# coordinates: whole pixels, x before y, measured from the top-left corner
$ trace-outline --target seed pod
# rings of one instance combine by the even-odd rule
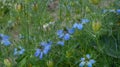
[[[87,5],[86,7],[86,12],[90,13],[91,11],[89,7]]]
[[[18,12],[22,11],[23,8],[21,3],[17,4],[15,4],[15,8]]]
[[[47,67],[54,67],[54,64],[52,60],[49,60],[47,63]]]
[[[33,3],[32,5],[32,9],[35,11],[39,10],[38,9],[38,4],[37,3]]]
[[[92,24],[92,28],[94,32],[95,32],[99,31],[101,27],[101,23],[99,22],[93,22]]]
[[[7,67],[12,67],[12,65],[9,59],[4,59],[4,63],[6,66]]]
[[[71,58],[73,50],[71,51],[66,51],[66,58]]]
[[[101,0],[89,0],[89,2],[95,5],[98,5],[99,4]]]

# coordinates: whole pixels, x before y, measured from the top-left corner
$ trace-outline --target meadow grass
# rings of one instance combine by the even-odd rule
[[[2,0],[4,1],[0,1],[0,43],[1,41],[0,48],[0,67],[83,67],[96,67],[119,67],[120,65],[120,59],[119,61],[120,55],[120,23],[120,1],[118,0],[86,0],[33,0]],[[62,30],[62,33],[57,34],[58,30]],[[72,33],[68,30],[72,28],[73,29]],[[59,44],[57,42],[61,41]]]

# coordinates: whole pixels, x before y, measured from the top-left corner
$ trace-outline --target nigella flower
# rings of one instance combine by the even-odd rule
[[[25,51],[25,49],[23,47],[19,46],[19,47],[14,49],[14,55],[22,55]]]
[[[83,24],[79,23],[74,23],[73,26],[73,28],[78,28],[76,29],[82,30],[83,28]]]
[[[75,32],[74,28],[69,28],[71,29],[67,28],[69,34],[73,34]]]
[[[81,61],[81,63],[79,65],[79,67],[83,67],[83,66],[87,65],[87,67],[92,67],[92,66],[96,61],[93,59],[89,59],[91,58],[89,54],[88,55],[87,53],[86,58],[81,58],[80,62]]]
[[[63,46],[64,46],[64,41],[58,41],[57,44]]]
[[[70,28],[66,28],[63,30],[58,30],[57,33],[58,37],[64,39],[65,40],[69,40],[70,38],[70,34],[73,34],[74,33],[74,29],[73,28],[69,29]]]
[[[44,54],[45,56],[49,51],[51,48],[51,46],[52,42],[41,42],[39,46],[39,48],[37,48],[35,54],[34,54],[37,58],[39,56],[40,59],[42,59]]]
[[[119,15],[120,13],[120,9],[117,9],[116,11]]]
[[[81,21],[83,25],[84,24],[90,22],[90,20],[85,18],[84,17]]]
[[[5,44],[3,45],[8,46],[12,43],[9,41],[9,36],[2,34],[0,34],[0,38],[1,44]]]

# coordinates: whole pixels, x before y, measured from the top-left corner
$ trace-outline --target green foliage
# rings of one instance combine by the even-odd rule
[[[92,57],[97,62],[92,66],[95,67],[113,67],[111,66],[119,67],[120,65],[120,51],[120,21],[120,14],[119,14],[115,12],[110,12],[110,10],[115,10],[120,9],[119,7],[120,1],[118,0],[114,0],[109,3],[105,2],[109,0],[101,0],[98,2],[94,3],[89,0],[35,0],[8,0],[7,0],[0,1],[0,34],[6,34],[10,36],[10,40],[12,44],[9,46],[5,46],[2,44],[0,44],[0,67],[5,67],[5,65],[4,60],[10,58],[9,63],[14,67],[53,67],[78,67],[80,62],[80,58],[85,57],[86,54],[90,54]],[[66,41],[65,42],[64,46],[56,45],[56,43],[60,40],[62,40],[57,37],[56,33],[57,31],[66,27],[71,28],[75,22],[83,23],[80,21],[84,18],[88,18],[90,21],[89,23],[83,24],[83,28],[80,32],[78,29],[75,29],[75,33],[71,36],[70,40]],[[34,57],[35,51],[38,47],[40,42],[45,41],[49,41],[49,40],[53,42],[51,48],[50,52],[41,59],[38,57]],[[16,56],[14,54],[14,48],[19,47],[17,46],[21,46],[26,49],[25,50],[24,54]],[[104,9],[109,10],[105,13],[102,13]],[[19,38],[21,34],[22,37],[23,35],[23,38]],[[93,24],[99,22],[98,24],[93,25]],[[97,30],[96,32],[96,28],[98,28]],[[92,0],[95,1],[97,0]],[[1,37],[0,40],[1,42]]]

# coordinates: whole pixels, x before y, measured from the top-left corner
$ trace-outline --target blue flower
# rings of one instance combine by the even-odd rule
[[[116,11],[119,15],[120,13],[120,9],[117,9]]]
[[[88,53],[86,56],[87,60],[84,59],[86,58],[82,58],[80,59],[81,63],[80,62],[79,67],[82,67],[86,65],[89,67],[93,67],[92,66],[96,61],[92,59],[90,59],[90,55]]]
[[[87,66],[90,67],[92,67],[92,64],[89,62],[87,62]]]
[[[90,55],[88,54],[85,56],[89,59],[90,59]]]
[[[25,51],[25,49],[20,46],[19,47],[14,49],[14,55],[22,55]]]
[[[57,44],[63,46],[64,46],[64,41],[58,41]]]
[[[9,41],[9,36],[2,34],[0,34],[1,44],[5,44],[3,45],[8,46],[12,43]]]
[[[65,40],[69,40],[71,35],[69,35],[74,33],[74,28],[70,28],[69,30],[69,28],[65,28],[65,30],[58,30],[57,33],[58,38],[64,39]]]
[[[52,42],[41,42],[40,44],[40,48],[37,48],[35,54],[34,54],[37,58],[39,56],[40,59],[42,59],[44,54],[45,56],[49,51],[51,48],[51,46]]]
[[[96,63],[94,62],[96,61],[92,59],[87,62],[88,67],[92,67],[92,64]]]
[[[69,34],[73,34],[75,32],[74,28],[70,28],[72,29],[67,29]]]
[[[81,30],[83,29],[83,25],[82,24],[78,24],[78,29]]]
[[[61,38],[65,35],[64,34],[63,32],[65,31],[62,30],[58,30],[57,33],[58,37]]]
[[[81,59],[81,64],[80,62],[79,67],[83,67],[84,66],[86,62],[85,63],[85,58],[81,58],[80,61]]]
[[[92,59],[91,59],[88,61],[92,64],[94,64],[96,61]]]
[[[85,18],[84,17],[81,21],[83,25],[84,24],[89,22],[91,21]]]
[[[85,58],[81,58],[81,61],[85,61]]]
[[[83,28],[83,24],[79,23],[74,23],[73,26],[73,28],[78,28],[76,29],[82,30]]]
[[[83,67],[84,66],[86,62],[84,61],[82,61],[79,65],[79,67]]]
[[[65,40],[69,40],[70,38],[70,34],[67,33],[65,34],[63,39]]]

